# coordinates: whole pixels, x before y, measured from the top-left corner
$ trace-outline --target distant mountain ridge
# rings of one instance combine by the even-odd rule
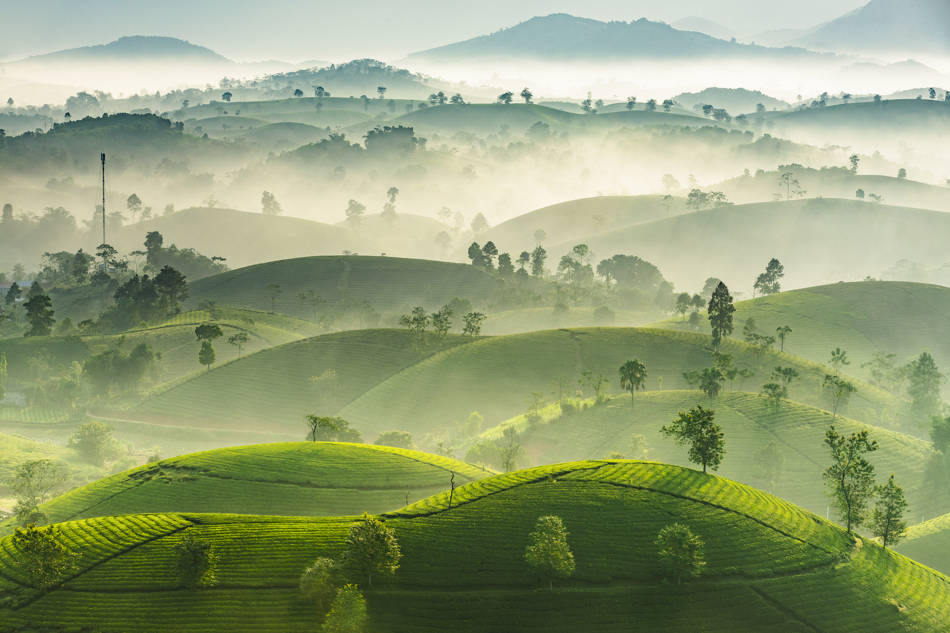
[[[172,60],[221,65],[234,65],[234,62],[210,49],[177,38],[158,36],[125,36],[107,44],[95,45],[57,51],[50,53],[28,57],[11,63],[16,64],[46,63],[113,62]]]
[[[678,30],[665,23],[650,21],[644,18],[630,22],[615,21],[607,22],[560,13],[534,18],[491,34],[411,54],[409,59],[439,60],[509,58],[514,57],[534,57],[542,59],[591,59],[660,58],[702,56],[795,56],[814,55],[808,51],[793,48],[775,49],[721,40],[699,32]]]
[[[950,52],[950,3],[946,0],[871,0],[868,4],[824,25],[818,27],[794,41],[798,45],[827,50],[857,50],[872,53],[876,51]]]

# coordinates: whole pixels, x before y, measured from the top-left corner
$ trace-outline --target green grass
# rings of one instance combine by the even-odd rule
[[[624,361],[637,357],[648,366],[648,388],[653,389],[661,377],[665,389],[685,388],[682,372],[711,365],[708,336],[655,329],[609,328],[543,331],[489,338],[442,352],[395,374],[342,409],[339,413],[369,435],[398,427],[419,435],[445,427],[447,423],[466,419],[471,411],[479,411],[490,426],[527,410],[533,392],[549,400],[561,392],[572,396],[583,371],[592,371],[608,378],[610,391],[619,392],[617,370]],[[734,356],[738,366],[760,367],[757,376],[748,380],[756,388],[766,381],[765,375],[777,365],[796,367],[802,376],[791,391],[794,399],[821,407],[828,404],[819,384],[829,370],[795,357],[771,351],[758,360],[752,347],[738,341],[728,341],[722,350]],[[891,396],[862,383],[848,406],[847,414],[875,424],[891,416],[896,406]]]
[[[649,323],[662,314],[659,309],[639,311],[612,309],[613,317],[603,318],[596,314],[597,307],[581,307],[572,307],[566,312],[557,312],[551,307],[522,308],[490,313],[482,328],[482,333],[488,335],[503,335],[561,328],[579,328],[603,326],[620,327],[628,327],[641,326]]]
[[[590,461],[549,466],[481,480],[455,489],[451,510],[448,492],[412,505],[386,518],[400,542],[403,558],[395,578],[378,580],[368,596],[372,630],[384,633],[430,631],[629,631],[631,627],[675,633],[799,633],[803,631],[934,632],[950,618],[950,585],[947,578],[868,542],[855,542],[837,527],[780,499],[718,477],[655,463]],[[80,568],[62,587],[42,595],[26,586],[9,539],[0,541],[0,617],[12,627],[42,627],[46,632],[90,627],[103,633],[165,630],[188,631],[315,631],[321,616],[297,595],[297,577],[316,556],[338,554],[351,519],[188,514],[152,514],[74,521],[60,526],[70,546],[83,552]],[[564,519],[578,567],[573,578],[557,583],[553,594],[543,588],[522,559],[527,537],[538,515],[557,514]],[[654,540],[662,526],[681,521],[704,538],[707,564],[700,578],[679,586],[660,580]],[[173,547],[187,530],[213,543],[220,557],[217,587],[196,592],[177,589]]]
[[[392,375],[443,349],[469,341],[461,336],[449,336],[441,342],[425,346],[417,345],[414,337],[404,330],[355,330],[319,336],[264,350],[197,375],[165,391],[157,393],[116,416],[182,426],[283,433],[302,438],[305,432],[304,416],[311,413],[329,415]],[[399,426],[395,422],[385,430],[396,430]]]
[[[103,475],[103,469],[95,467],[81,461],[74,450],[52,442],[36,441],[12,434],[0,433],[0,509],[11,510],[14,504],[9,485],[18,466],[29,461],[44,459],[60,463],[67,472],[68,479],[74,484],[89,482]]]
[[[907,363],[924,351],[932,352],[939,367],[945,370],[950,364],[950,343],[942,334],[950,314],[950,289],[942,286],[905,282],[867,281],[835,284],[785,292],[736,304],[735,322],[741,324],[752,317],[760,330],[773,335],[777,327],[788,324],[793,330],[786,342],[786,351],[817,362],[828,362],[831,350],[839,346],[848,352],[851,363],[847,368],[848,373],[867,378],[870,372],[860,366],[870,360],[875,352],[895,354],[899,364]],[[662,327],[684,329],[688,326],[678,318],[663,321]],[[703,330],[708,332],[708,322],[703,321]]]
[[[907,532],[905,540],[896,547],[903,554],[945,573],[950,573],[950,512],[910,527]],[[916,515],[912,508],[911,513]]]
[[[619,396],[576,412],[562,414],[555,404],[546,410],[542,421],[531,423],[522,415],[484,432],[483,439],[494,439],[505,426],[512,425],[519,430],[525,451],[522,465],[550,463],[578,459],[602,459],[615,452],[631,457],[634,434],[645,436],[649,459],[688,466],[687,451],[660,433],[660,428],[674,419],[679,412],[700,405],[715,411],[716,422],[723,427],[726,441],[726,454],[719,472],[724,476],[764,489],[824,516],[829,502],[821,475],[829,460],[823,441],[825,430],[832,424],[832,415],[826,411],[785,400],[777,410],[764,398],[749,393],[727,392],[712,400],[695,391],[652,391],[638,394],[632,408],[629,395]],[[931,512],[950,510],[950,495],[924,490],[925,466],[933,451],[929,442],[839,416],[834,423],[842,434],[868,428],[881,447],[870,457],[881,479],[893,472],[907,491],[912,511],[917,513],[928,507]],[[759,454],[769,443],[773,443],[785,462],[773,483],[766,478]]]
[[[455,460],[417,451],[370,445],[321,442],[296,442],[225,448],[166,459],[108,477],[69,492],[43,505],[41,509],[51,522],[112,515],[172,512],[212,512],[275,515],[353,515],[366,511],[378,513],[394,509],[449,487],[451,473],[455,472],[458,485],[487,476],[490,472]]]
[[[221,304],[278,312],[308,318],[312,316],[312,306],[298,297],[299,293],[312,291],[331,304],[340,304],[345,301],[355,305],[366,301],[379,313],[400,313],[420,304],[435,310],[455,297],[466,298],[476,304],[494,291],[497,282],[491,275],[469,265],[425,260],[360,256],[323,256],[281,260],[230,271],[194,282],[189,289],[192,303],[209,299]],[[281,291],[272,305],[268,287],[273,284],[279,285]]]

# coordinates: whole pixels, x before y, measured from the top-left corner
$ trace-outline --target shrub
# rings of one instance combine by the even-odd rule
[[[177,567],[180,581],[183,587],[194,589],[213,586],[217,584],[216,574],[218,557],[211,543],[200,539],[191,532],[186,532],[182,539],[174,546],[178,556]]]

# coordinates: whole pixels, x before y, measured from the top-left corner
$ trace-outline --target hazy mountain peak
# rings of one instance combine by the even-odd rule
[[[817,28],[797,41],[801,45],[831,50],[837,49],[858,50],[870,52],[881,51],[950,51],[950,3],[945,0],[871,0],[868,4],[839,18]]]
[[[63,50],[27,58],[24,62],[53,62],[94,61],[103,62],[160,59],[173,59],[207,63],[228,64],[234,63],[210,49],[174,37],[133,35],[125,36],[106,44],[88,46]]]

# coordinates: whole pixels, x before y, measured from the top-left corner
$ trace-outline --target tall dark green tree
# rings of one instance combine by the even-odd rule
[[[905,372],[908,384],[907,391],[910,401],[910,410],[914,421],[923,426],[939,413],[942,407],[940,392],[941,387],[944,381],[944,376],[939,370],[931,354],[926,351],[907,366]]]
[[[824,472],[823,476],[827,485],[838,514],[845,523],[848,532],[862,525],[866,517],[867,505],[874,492],[874,468],[866,456],[878,449],[877,441],[872,440],[867,430],[863,430],[846,437],[838,433],[835,427],[831,426],[826,432],[825,443],[831,453],[832,463]]]
[[[402,554],[394,531],[382,521],[364,512],[362,519],[352,525],[346,540],[342,563],[343,569],[349,574],[366,580],[368,585],[372,587],[374,574],[394,574],[398,568]]]
[[[181,303],[188,297],[186,279],[184,275],[166,264],[154,278],[154,285],[158,295],[160,307],[166,314],[177,314],[181,309]]]
[[[733,317],[735,310],[733,299],[724,283],[720,281],[709,302],[707,310],[712,332],[713,346],[718,349],[724,337],[732,333],[733,329]]]
[[[881,539],[882,545],[885,549],[890,545],[895,545],[901,541],[906,531],[906,523],[904,519],[908,504],[902,487],[895,482],[895,476],[891,474],[886,484],[877,486],[875,490],[878,500],[872,512],[869,526],[873,535]]]
[[[26,312],[26,317],[30,327],[25,336],[29,337],[40,336],[48,336],[51,332],[55,322],[54,313],[50,297],[44,294],[38,294],[31,297],[24,305]]]

